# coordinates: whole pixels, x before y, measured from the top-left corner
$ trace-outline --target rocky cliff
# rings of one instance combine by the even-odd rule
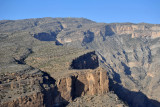
[[[86,95],[90,95],[101,94],[107,93],[109,91],[108,84],[108,78],[106,73],[102,68],[98,68],[95,70],[86,70],[77,72],[72,74],[68,77],[67,77],[60,79],[57,82],[57,86],[60,93],[61,91],[61,95],[64,99],[68,101],[74,99],[74,98]]]
[[[151,107],[160,105],[159,83],[160,47],[160,24],[150,24],[142,23],[138,24],[128,23],[113,23],[109,24],[103,23],[97,23],[87,19],[79,18],[37,18],[39,19],[13,20],[6,20],[0,21],[0,72],[1,76],[0,81],[0,87],[4,88],[0,90],[1,96],[1,104],[5,102],[17,102],[11,105],[15,105],[18,102],[27,103],[22,99],[27,96],[26,100],[31,106],[31,103],[39,105],[47,106],[51,105],[66,104],[77,97],[85,95],[90,96],[94,94],[106,93],[110,90],[114,91],[120,99],[134,107],[143,106]],[[29,103],[30,99],[27,99],[30,95],[31,100],[36,95],[40,100]],[[21,87],[21,81],[24,81],[25,85]],[[30,89],[24,87],[31,87],[31,92],[29,92]],[[32,91],[34,86],[37,91]],[[21,90],[18,95],[17,90]],[[25,80],[21,77],[26,76]],[[76,84],[81,87],[78,89]],[[105,75],[107,71],[108,77]],[[17,75],[18,79],[13,75]],[[83,101],[83,98],[78,101]],[[31,82],[33,78],[33,85]],[[5,93],[4,87],[7,91]],[[12,98],[8,95],[14,96]],[[140,101],[136,99],[142,99]],[[27,83],[31,85],[26,85]],[[96,86],[96,88],[92,87]]]
[[[57,46],[51,43],[43,43],[37,44],[37,41],[32,48],[26,47],[17,46],[17,47],[13,46],[13,48],[10,46],[3,48],[1,52],[12,53],[6,55],[10,56],[11,60],[6,60],[5,55],[1,60],[1,64],[0,87],[0,106],[3,107],[18,107],[16,106],[23,107],[21,106],[27,107],[31,106],[32,107],[41,107],[64,106],[76,98],[87,95],[96,95],[94,94],[101,95],[107,93],[109,90],[109,85],[108,87],[109,82],[107,74],[105,70],[99,67],[98,58],[94,51],[90,50],[79,49],[66,47],[62,46]]]
[[[94,51],[83,50],[74,50],[72,53],[72,49],[70,49],[64,48],[68,50],[64,50],[62,46],[62,50],[59,46],[57,48],[53,49],[53,47],[49,48],[48,53],[53,52],[55,54],[48,54],[48,56],[45,55],[43,59],[42,55],[40,58],[37,54],[39,54],[44,55],[46,51],[42,50],[47,48],[41,48],[41,50],[28,57],[26,60],[26,63],[42,70],[49,73],[55,80],[55,84],[57,88],[57,91],[60,93],[58,97],[55,98],[56,100],[54,104],[55,105],[68,104],[66,103],[70,102],[76,98],[79,97],[86,95],[93,95],[97,94],[101,95],[108,92],[109,90],[109,85],[108,87],[109,82],[107,74],[107,72],[103,69],[99,67],[99,63],[98,58]],[[50,69],[45,69],[48,68],[52,68],[49,66],[54,66],[54,68]],[[54,50],[62,52],[61,53],[53,51],[56,51]],[[49,59],[46,58],[49,57]],[[59,61],[61,62],[56,62]],[[48,64],[45,63],[47,62]]]
[[[110,28],[114,33],[119,35],[126,34],[132,34],[132,38],[139,37],[148,37],[155,38],[160,37],[160,26],[158,25],[144,24],[146,23],[135,24],[128,23],[124,24],[112,24],[110,27]]]
[[[27,68],[22,71],[16,72],[9,72],[11,73],[6,72],[2,74],[1,75],[1,81],[2,83],[0,84],[1,88],[0,95],[1,96],[0,105],[2,107],[12,107],[23,106],[27,107],[31,106],[35,106],[39,107],[48,104],[43,102],[46,100],[44,99],[45,95],[43,92],[44,90],[48,90],[46,88],[53,89],[55,88],[54,81],[45,73],[36,69],[32,68]],[[46,82],[45,78],[49,78],[48,82],[47,80]],[[48,86],[43,89],[42,90],[43,86]],[[14,66],[16,66],[15,64]]]
[[[65,44],[63,43],[77,42],[79,41],[85,45],[87,43],[89,43],[93,41],[97,38],[101,38],[104,39],[107,37],[105,36],[120,35],[131,35],[132,38],[139,37],[143,37],[154,38],[152,39],[160,37],[160,25],[144,24],[146,23],[139,24],[125,23],[121,23],[103,24],[94,24],[94,22],[91,26],[87,24],[85,25],[81,28],[74,28],[74,30],[63,30],[57,35],[57,39],[60,43]],[[76,35],[78,36],[73,36]]]

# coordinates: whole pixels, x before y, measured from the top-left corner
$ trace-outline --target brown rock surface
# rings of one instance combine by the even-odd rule
[[[104,94],[108,92],[109,91],[108,82],[109,82],[108,79],[106,72],[101,68],[98,68],[94,70],[80,70],[64,78],[60,78],[57,82],[58,91],[60,92],[62,97],[66,100],[68,101],[74,99],[74,98],[86,95],[93,95]]]
[[[0,104],[0,107],[43,107],[44,106],[43,103],[44,100],[43,95],[42,93],[38,93],[34,94],[33,92],[33,94],[22,97],[20,95],[19,98],[15,98],[14,100],[6,102]]]

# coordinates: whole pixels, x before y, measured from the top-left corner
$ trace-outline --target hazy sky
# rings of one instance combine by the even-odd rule
[[[97,22],[103,22],[107,23],[116,22],[129,22],[138,23],[142,22],[151,23],[155,23],[160,24],[160,0],[0,0],[0,20],[4,20],[8,19],[12,20],[19,19],[33,18],[52,17],[81,17],[90,19]]]

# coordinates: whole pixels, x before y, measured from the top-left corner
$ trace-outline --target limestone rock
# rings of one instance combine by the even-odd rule
[[[68,101],[74,99],[74,98],[86,95],[96,95],[100,94],[101,95],[107,93],[109,91],[108,84],[109,82],[108,77],[105,71],[101,68],[98,68],[94,70],[82,70],[78,72],[74,73],[68,77],[63,78],[58,80],[57,84],[58,90],[61,94],[61,95],[64,99]]]

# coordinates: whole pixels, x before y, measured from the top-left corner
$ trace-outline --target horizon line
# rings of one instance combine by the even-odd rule
[[[159,25],[160,23],[156,23],[146,22],[131,22],[125,21],[127,22],[123,22],[119,21],[121,22],[114,21],[116,22],[111,21],[113,22],[107,22],[101,21],[103,22],[93,20],[88,18],[82,17],[51,17],[47,16],[49,17],[35,17],[25,18],[11,19],[0,19],[0,21],[9,20],[15,21],[22,20],[33,19],[37,19],[50,18],[54,18],[52,19],[56,18],[54,19],[59,18],[76,18],[74,19],[78,18],[81,19],[79,18],[85,19],[98,23],[104,23],[109,24],[120,23],[124,23],[137,24],[154,24]]]

